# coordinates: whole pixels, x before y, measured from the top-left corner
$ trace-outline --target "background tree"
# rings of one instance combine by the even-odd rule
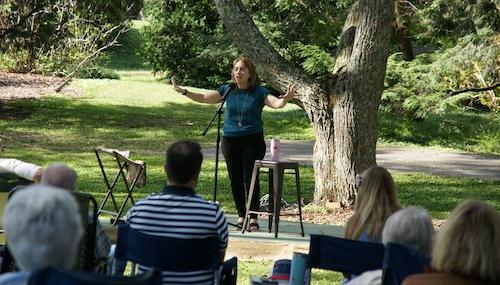
[[[153,0],[146,3],[145,13],[151,23],[144,28],[144,56],[153,68],[154,72],[163,71],[175,72],[182,83],[196,86],[215,87],[228,79],[228,67],[237,54],[235,47],[231,45],[229,37],[224,33],[221,21],[211,0],[188,0],[184,1],[174,0]]]

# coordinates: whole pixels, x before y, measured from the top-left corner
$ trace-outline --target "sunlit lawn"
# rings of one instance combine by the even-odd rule
[[[20,100],[7,103],[0,121],[0,132],[6,142],[8,155],[45,166],[52,162],[61,161],[75,168],[79,175],[79,190],[94,194],[99,201],[104,195],[105,187],[92,149],[101,146],[132,151],[131,158],[146,161],[148,182],[146,187],[136,189],[136,198],[141,198],[152,192],[159,191],[166,180],[163,172],[164,152],[170,143],[180,138],[189,138],[200,142],[205,147],[214,147],[216,127],[212,126],[206,137],[201,134],[214,112],[214,106],[191,103],[173,91],[170,86],[150,78],[150,82],[135,81],[136,76],[129,80],[79,80],[73,85],[83,89],[86,94],[80,98],[71,98],[59,96],[50,97],[40,100]],[[424,206],[436,217],[444,218],[455,205],[466,198],[485,199],[500,210],[500,201],[498,191],[500,183],[466,178],[450,178],[421,174],[394,174],[400,190],[400,197],[403,205],[417,204]],[[273,136],[289,139],[313,139],[306,115],[292,106],[287,109],[277,111],[265,110],[265,127],[267,139]],[[235,213],[224,163],[220,163],[218,199],[226,212]],[[197,191],[207,199],[212,199],[214,161],[206,159]],[[302,193],[307,202],[313,199],[314,180],[312,167],[301,166]],[[293,201],[290,190],[284,198]],[[293,187],[291,179],[285,181],[287,187]],[[124,195],[118,194],[118,200]]]

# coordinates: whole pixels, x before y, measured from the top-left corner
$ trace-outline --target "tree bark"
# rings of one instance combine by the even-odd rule
[[[396,27],[395,30],[395,35],[397,44],[403,56],[403,60],[407,61],[411,61],[416,58],[415,57],[413,50],[412,45],[410,38],[408,34],[408,27],[406,26],[404,27]]]
[[[412,46],[411,40],[409,34],[409,19],[410,21],[409,12],[409,2],[400,0],[395,0],[395,21],[394,26],[395,40],[397,45],[399,49],[402,53],[403,60],[408,61],[412,61],[415,57]]]
[[[283,92],[288,84],[296,83],[298,96],[312,124],[316,138],[313,156],[313,162],[315,174],[315,190],[314,199],[317,204],[329,200],[337,201],[343,206],[348,206],[354,201],[354,179],[356,174],[376,164],[375,153],[378,129],[378,109],[382,92],[388,53],[389,36],[393,27],[394,0],[362,0],[354,6],[349,15],[342,34],[338,54],[333,73],[327,80],[321,81],[312,79],[283,59],[272,47],[257,28],[240,0],[214,0],[226,28],[241,51],[255,62],[259,69],[259,74],[274,88]]]

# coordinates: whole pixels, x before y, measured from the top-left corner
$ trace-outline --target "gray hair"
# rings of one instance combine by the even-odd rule
[[[8,246],[20,269],[24,271],[32,271],[50,266],[56,268],[66,270],[71,269],[76,261],[78,246],[83,231],[77,203],[71,193],[60,189],[41,185],[32,185],[16,192],[8,202],[4,212],[3,223]]]
[[[72,191],[76,190],[77,175],[75,171],[64,164],[60,163],[56,163],[48,166],[43,172],[41,179],[41,184],[55,187]]]
[[[419,207],[411,206],[398,211],[388,218],[384,226],[382,234],[382,240],[384,244],[392,242],[415,248],[422,253],[430,257],[435,231],[432,224],[431,218],[425,209]]]

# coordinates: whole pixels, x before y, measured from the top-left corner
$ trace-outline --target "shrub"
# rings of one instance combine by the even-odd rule
[[[400,54],[394,54],[389,57],[385,83],[386,89],[382,98],[381,110],[398,113],[417,118],[424,118],[430,113],[436,113],[459,109],[500,111],[499,100],[497,96],[491,96],[492,91],[473,93],[465,93],[454,96],[449,95],[450,91],[476,87],[484,87],[485,83],[490,84],[498,81],[500,69],[496,59],[499,53],[498,36],[492,35],[487,30],[483,30],[477,35],[469,35],[460,39],[454,47],[429,54],[419,54],[413,62],[402,61]]]
[[[79,78],[84,78],[103,79],[119,79],[120,77],[116,72],[110,69],[105,68],[98,66],[93,66],[91,67],[90,67],[80,71],[78,75]]]

